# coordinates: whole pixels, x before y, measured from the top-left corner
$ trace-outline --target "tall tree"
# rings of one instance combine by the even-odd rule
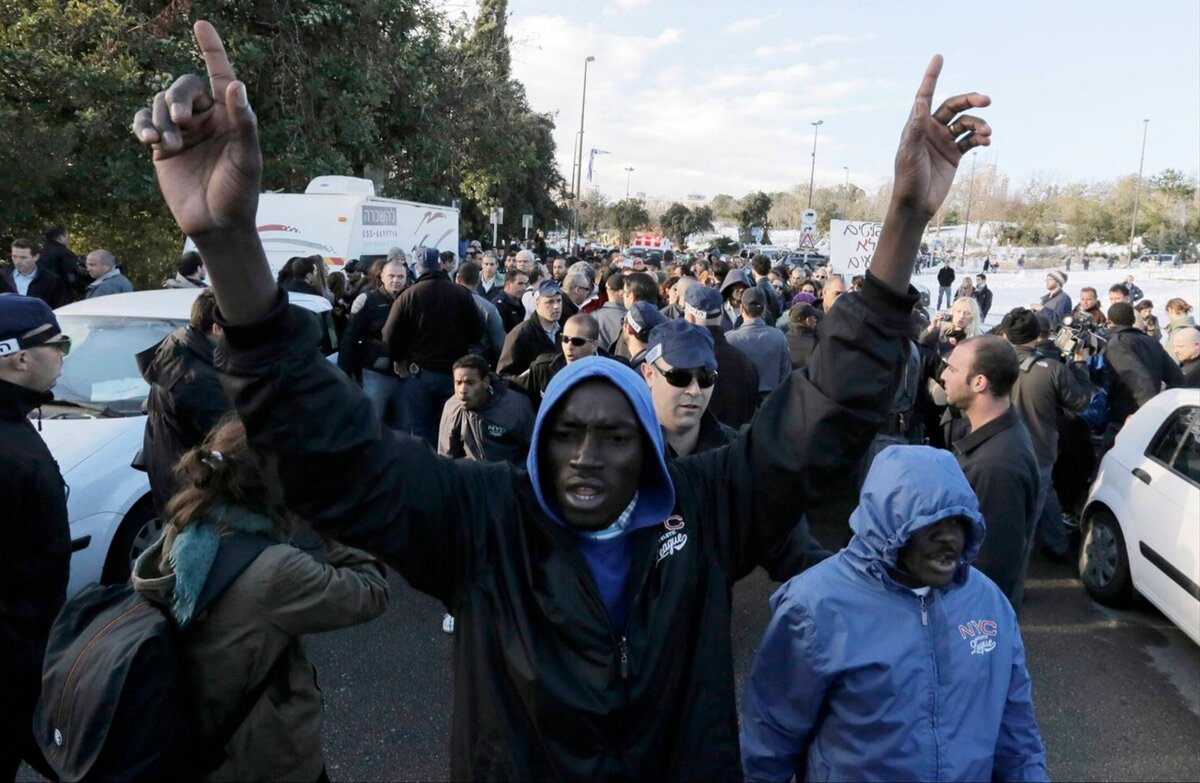
[[[645,207],[639,199],[633,198],[626,198],[613,205],[610,209],[611,222],[618,233],[622,244],[628,244],[634,232],[638,230],[649,226],[651,219]]]

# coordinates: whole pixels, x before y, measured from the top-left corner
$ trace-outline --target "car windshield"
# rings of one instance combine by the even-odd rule
[[[138,414],[150,390],[137,367],[134,355],[154,345],[187,322],[161,319],[101,316],[59,316],[61,330],[71,338],[71,349],[63,364],[62,374],[53,390],[56,399],[85,406],[106,409],[118,414]]]

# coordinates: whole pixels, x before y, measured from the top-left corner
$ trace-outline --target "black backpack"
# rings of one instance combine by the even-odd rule
[[[182,639],[186,634],[162,608],[146,600],[129,585],[104,586],[91,584],[66,603],[51,628],[44,664],[41,698],[34,716],[33,729],[42,754],[61,781],[196,780],[218,768],[224,762],[224,748],[287,659],[281,654],[266,677],[243,700],[207,743],[201,741],[194,721],[193,701],[182,663]],[[238,533],[223,539],[192,616],[198,616],[268,547],[279,542],[263,536]]]

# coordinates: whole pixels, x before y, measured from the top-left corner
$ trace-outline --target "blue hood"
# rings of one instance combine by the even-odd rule
[[[855,565],[875,574],[881,568],[895,568],[898,552],[917,531],[950,516],[963,516],[972,522],[954,582],[961,583],[966,577],[969,565],[978,553],[986,531],[985,522],[978,508],[978,500],[953,456],[949,452],[925,446],[889,446],[876,456],[862,488],[859,505],[851,516],[850,525],[855,536],[845,550]]]
[[[652,447],[644,456],[637,504],[627,530],[658,524],[672,513],[675,503],[674,487],[665,463],[663,437],[648,386],[643,378],[617,361],[601,357],[588,357],[569,364],[555,375],[548,386],[535,421],[527,461],[527,468],[538,503],[545,513],[560,524],[565,524],[551,492],[544,492],[539,469],[540,444],[543,425],[548,416],[569,390],[586,380],[597,378],[606,380],[618,388],[628,399]]]

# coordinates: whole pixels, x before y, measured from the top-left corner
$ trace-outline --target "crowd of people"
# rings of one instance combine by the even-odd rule
[[[463,256],[420,246],[330,272],[320,257],[296,257],[271,274],[252,221],[262,164],[253,113],[212,26],[195,27],[211,83],[184,76],[135,117],[134,136],[153,150],[160,187],[181,229],[197,243],[165,286],[201,288],[188,325],[136,358],[150,389],[143,454],[164,536],[138,559],[124,602],[150,605],[182,634],[182,667],[194,691],[193,740],[215,750],[187,774],[217,779],[327,780],[320,741],[321,703],[300,637],[371,620],[388,604],[384,563],[444,605],[443,629],[455,636],[451,775],[456,779],[1048,779],[1017,618],[1034,541],[1065,557],[1076,494],[1057,480],[1059,445],[1080,433],[1112,435],[1129,415],[1165,386],[1200,385],[1200,336],[1183,299],[1170,300],[1161,330],[1124,284],[1104,313],[1092,295],[1073,308],[1062,271],[1048,274],[1046,297],[983,333],[992,297],[983,273],[951,295],[951,267],[932,318],[909,283],[923,230],[946,196],[963,152],[990,142],[991,128],[972,113],[990,100],[974,92],[931,103],[942,60],[930,62],[901,137],[891,204],[869,273],[848,280],[824,267],[774,267],[765,256],[639,254],[469,245]],[[79,264],[54,272],[61,251],[22,240],[13,245],[12,295],[0,297],[0,474],[23,552],[0,568],[0,676],[15,696],[2,707],[0,779],[11,779],[21,758],[56,776],[70,756],[36,686],[75,640],[54,617],[64,602],[69,551],[62,478],[26,415],[49,397],[69,344],[52,312],[81,277]],[[759,566],[782,583],[738,713],[734,700],[730,586]],[[317,348],[329,337],[285,293],[324,295],[336,313],[336,367]],[[127,285],[110,252],[87,255],[88,297]],[[817,542],[809,523],[849,502],[841,540]],[[1079,319],[1092,323],[1066,350],[1058,336]],[[179,770],[168,758],[141,777]],[[1106,398],[1102,422],[1083,417]],[[67,605],[100,599],[86,591]]]

